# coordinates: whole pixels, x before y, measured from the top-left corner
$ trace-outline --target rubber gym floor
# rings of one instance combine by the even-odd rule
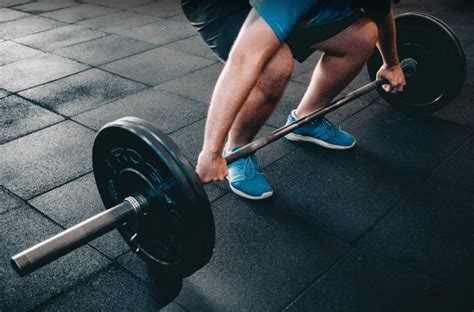
[[[468,58],[468,74],[465,86],[456,100],[429,118],[413,118],[395,111],[374,92],[327,116],[357,138],[358,146],[349,152],[331,151],[281,139],[257,153],[275,190],[274,198],[261,202],[249,202],[231,193],[224,182],[206,186],[216,220],[216,251],[208,265],[184,281],[170,281],[155,275],[130,251],[118,233],[113,231],[26,277],[19,278],[9,264],[12,255],[104,209],[92,175],[91,150],[96,131],[106,123],[120,117],[132,115],[149,120],[172,137],[194,164],[200,148],[208,104],[214,84],[222,67],[184,18],[177,0],[62,0],[0,0],[0,251],[0,311],[153,311],[310,311],[472,311],[474,304],[474,10],[473,4],[455,5],[396,5],[396,12],[422,11],[440,17],[457,32]],[[297,67],[280,106],[264,127],[261,134],[269,132],[283,124],[290,109],[296,106],[307,86],[319,53]],[[344,92],[350,91],[368,81],[365,69]]]

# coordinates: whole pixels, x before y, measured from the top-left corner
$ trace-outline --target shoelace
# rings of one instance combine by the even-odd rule
[[[313,124],[320,122],[326,133],[327,133],[331,136],[334,136],[335,134],[335,127],[330,121],[325,118],[322,118],[322,119],[311,122]]]

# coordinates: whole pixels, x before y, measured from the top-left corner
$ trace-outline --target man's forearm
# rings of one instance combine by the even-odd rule
[[[399,60],[397,51],[396,34],[396,29],[394,15],[392,10],[387,16],[382,18],[377,21],[379,32],[379,38],[377,44],[377,46],[382,56],[384,64],[389,67],[399,65]]]

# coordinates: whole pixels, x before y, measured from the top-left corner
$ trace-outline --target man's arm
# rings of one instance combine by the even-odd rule
[[[383,65],[377,74],[377,78],[385,78],[391,83],[383,86],[385,91],[393,93],[403,91],[403,88],[406,84],[403,72],[400,66],[400,62],[397,51],[396,30],[395,21],[393,11],[392,11],[387,15],[376,20],[379,31],[379,39],[377,43],[377,46],[383,58]]]
[[[238,113],[248,97],[265,65],[277,51],[281,44],[274,32],[255,10],[252,10],[232,48],[229,58],[217,82],[213,93],[207,118],[203,149],[200,153],[196,170],[203,183],[224,179],[227,174],[227,166],[222,155],[225,139]]]

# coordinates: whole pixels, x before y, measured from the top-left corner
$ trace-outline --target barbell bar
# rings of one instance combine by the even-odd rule
[[[24,276],[112,230],[116,227],[132,250],[152,268],[164,273],[182,277],[189,276],[207,263],[211,257],[214,249],[215,233],[214,221],[208,197],[194,169],[176,144],[164,133],[148,122],[134,117],[125,117],[107,124],[97,134],[93,148],[93,169],[98,190],[106,210],[12,257],[11,264],[19,275]],[[425,98],[412,92],[405,95],[405,91],[393,97],[384,96],[385,100],[399,108],[404,105],[408,107],[402,110],[414,113],[426,112],[444,106],[456,96],[465,78],[465,56],[453,31],[436,18],[425,14],[402,14],[397,19],[397,27],[403,28],[404,22],[411,26],[418,25],[418,29],[429,29],[433,40],[441,40],[445,43],[444,50],[451,51],[447,54],[443,52],[444,60],[453,70],[442,81],[450,85],[436,89],[420,90],[429,93],[426,97],[429,101],[418,107],[412,100]],[[381,86],[388,82],[384,79],[378,79],[334,101],[329,105],[248,144],[225,158],[227,163],[231,163],[258,150],[311,121],[345,105],[357,98],[375,89],[381,92]],[[416,89],[417,85],[424,86],[434,59],[440,56],[435,51],[428,55],[424,35],[418,42],[413,34],[407,35],[401,30],[397,45],[405,59],[400,63],[408,83],[406,88]],[[368,64],[369,75],[373,76],[378,56],[375,52]]]

